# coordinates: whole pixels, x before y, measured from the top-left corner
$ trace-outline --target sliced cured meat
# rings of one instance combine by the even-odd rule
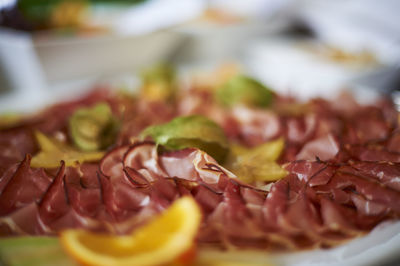
[[[364,162],[359,161],[351,163],[351,167],[356,169],[359,174],[368,176],[374,178],[386,186],[396,190],[400,192],[400,164],[396,163],[384,162]]]
[[[50,177],[45,173],[43,169],[30,169],[30,162],[31,158],[28,154],[25,159],[21,162],[17,170],[8,182],[0,195],[0,216],[5,215],[9,213],[30,203],[34,202],[39,201],[44,192],[45,192],[51,181]]]
[[[236,179],[236,176],[232,173],[218,164],[214,159],[203,151],[197,150],[195,159],[193,161],[194,166],[200,178],[204,183],[211,184],[225,185],[224,183],[225,179],[230,178]]]
[[[289,198],[289,183],[285,180],[280,180],[273,185],[265,201],[264,206],[262,210],[264,217],[264,227],[271,230],[278,227],[278,223],[282,216],[286,210]]]
[[[389,208],[383,204],[381,204],[371,201],[365,199],[361,196],[353,193],[351,195],[351,199],[356,207],[358,212],[360,215],[371,216],[378,216],[387,213],[389,210]]]
[[[138,171],[146,178],[150,181],[154,181],[154,175],[162,177],[168,176],[167,175],[164,170],[160,167],[158,158],[157,149],[156,145],[151,142],[138,142],[133,144],[125,154],[123,161],[123,166],[132,168]],[[144,169],[144,171],[140,170]]]
[[[180,151],[168,152],[164,153],[160,158],[160,163],[165,171],[167,176],[172,177],[177,177],[193,181],[197,180],[198,176],[193,161],[195,160],[197,153],[197,149],[185,149]]]
[[[298,160],[300,161],[295,161],[288,163],[284,165],[284,168],[291,173],[295,174],[298,178],[299,180],[308,181],[315,175],[319,172],[326,168],[326,164],[322,162],[316,161],[312,161]]]
[[[393,152],[400,153],[400,132],[396,132],[392,134],[392,135],[389,139],[387,144],[386,147],[388,151]]]
[[[239,125],[240,136],[245,140],[246,144],[250,146],[254,146],[265,142],[274,138],[278,136],[282,129],[281,123],[277,115],[271,112],[251,109],[243,106],[233,108],[232,113],[233,116],[236,120]]]
[[[332,178],[331,182],[335,184],[336,188],[341,188],[343,189],[348,187],[354,189],[368,200],[376,203],[384,205],[396,212],[400,212],[400,207],[397,203],[400,199],[400,192],[388,188],[377,182],[373,182],[358,176],[350,174],[338,172]]]
[[[329,134],[319,138],[308,142],[304,145],[301,151],[297,154],[296,159],[301,160],[316,160],[318,157],[320,160],[327,161],[335,157],[339,150],[339,143],[333,135]]]
[[[17,128],[3,131],[0,131],[0,148],[1,152],[0,159],[0,177],[9,167],[9,166],[15,163],[18,163],[23,160],[26,154],[34,154],[37,150],[36,142],[32,133],[29,127],[24,127],[22,126]]]
[[[121,179],[117,180],[115,179],[111,180],[104,176],[99,173],[99,177],[101,184],[101,199],[107,210],[114,218],[117,221],[121,221],[131,216],[140,210],[144,206],[148,204],[149,198],[149,193],[147,190],[139,189],[135,189],[135,187]]]
[[[192,191],[193,196],[200,205],[205,212],[208,213],[213,212],[211,211],[215,210],[219,203],[223,200],[223,196],[222,193],[218,193],[214,191],[206,186],[202,185],[200,185],[195,187]]]
[[[346,148],[348,153],[354,158],[355,158],[360,161],[379,162],[393,162],[400,163],[400,153],[390,152],[379,147],[375,146],[376,147],[367,147],[358,145],[354,145],[352,146],[347,146]]]
[[[0,176],[0,195],[5,187],[8,183],[9,181],[13,176],[17,170],[19,166],[19,164],[10,164],[8,169]]]
[[[357,232],[356,227],[346,215],[343,211],[344,207],[330,200],[325,197],[322,197],[320,202],[321,206],[321,215],[324,225],[330,230],[336,232],[340,232],[348,234],[353,234]]]
[[[325,185],[329,182],[331,178],[334,174],[336,170],[336,167],[332,166],[327,166],[327,167],[318,172],[310,177],[310,179],[308,183],[309,186],[313,187],[318,186]]]
[[[317,119],[315,115],[311,114],[303,117],[295,118],[295,117],[287,119],[287,139],[289,142],[298,143],[303,143],[310,138],[311,138],[316,128],[317,123]]]
[[[123,159],[125,155],[129,148],[129,146],[125,145],[127,146],[123,146],[115,148],[108,153],[104,156],[100,163],[99,168],[102,174],[108,177],[121,177],[123,174]]]
[[[99,188],[100,186],[99,181],[97,177],[97,173],[99,170],[99,166],[98,164],[90,163],[85,163],[81,165],[77,169],[80,175],[80,183],[83,188]]]
[[[57,219],[64,215],[70,208],[68,196],[66,191],[65,182],[65,166],[63,162],[56,176],[44,194],[39,204],[39,213],[42,219],[45,224],[50,224]]]
[[[0,228],[4,228],[1,230],[7,230],[9,233],[17,235],[35,235],[50,234],[53,232],[48,228],[41,222],[38,210],[38,206],[35,202],[29,203],[31,204],[26,205],[11,213],[6,216],[0,217]]]

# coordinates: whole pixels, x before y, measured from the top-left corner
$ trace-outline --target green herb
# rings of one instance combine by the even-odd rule
[[[233,106],[238,104],[242,104],[250,106],[260,107],[264,108],[270,105],[274,97],[274,93],[270,89],[254,79],[243,75],[239,75],[234,77],[229,80],[220,88],[216,92],[216,97],[218,101],[222,104],[226,106]]]
[[[73,113],[69,120],[69,127],[70,135],[73,141],[78,148],[85,151],[94,151],[106,148],[113,143],[117,135],[119,127],[119,122],[113,115],[111,109],[107,103],[100,103],[91,108],[81,108]]]
[[[217,161],[222,162],[225,158],[228,152],[228,141],[222,129],[213,121],[205,117],[197,115],[180,117],[174,119],[168,123],[149,127],[142,132],[142,137],[150,136],[158,144],[160,144],[169,149],[175,150],[190,147],[198,148],[206,152],[216,159]]]

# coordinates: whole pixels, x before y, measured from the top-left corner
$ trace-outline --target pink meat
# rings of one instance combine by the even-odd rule
[[[306,143],[298,154],[297,153],[296,159],[301,160],[314,160],[317,158],[324,161],[327,161],[334,158],[338,152],[340,147],[338,142],[334,136],[330,134],[316,139],[315,139]]]
[[[51,181],[50,177],[45,173],[43,169],[30,169],[30,163],[31,157],[28,155],[20,164],[17,170],[11,178],[5,187],[0,195],[0,216],[5,215],[30,203],[39,201],[44,192],[45,192]]]

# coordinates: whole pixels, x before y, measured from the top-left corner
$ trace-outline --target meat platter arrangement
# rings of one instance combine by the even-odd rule
[[[344,93],[331,100],[316,98],[303,103],[289,96],[280,95],[251,77],[238,73],[217,72],[207,80],[194,80],[184,86],[179,82],[173,69],[165,65],[159,65],[144,72],[140,91],[135,94],[98,87],[88,94],[72,101],[57,103],[33,114],[1,116],[0,124],[0,237],[7,240],[30,236],[39,239],[44,236],[56,239],[59,235],[71,256],[87,264],[98,264],[97,260],[86,260],[67,247],[73,246],[63,232],[77,232],[95,237],[122,238],[136,232],[171,208],[177,200],[190,198],[200,216],[198,225],[182,254],[190,255],[184,264],[196,264],[196,250],[209,249],[221,251],[250,250],[273,253],[315,249],[328,249],[365,235],[383,222],[399,220],[400,211],[400,132],[398,128],[398,113],[389,99],[381,98],[368,105],[361,105],[349,94]],[[153,261],[144,265],[171,263],[175,258],[168,261]],[[83,246],[90,247],[91,243],[82,241]]]

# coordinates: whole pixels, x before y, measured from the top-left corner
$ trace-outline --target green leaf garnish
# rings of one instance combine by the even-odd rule
[[[75,145],[80,149],[86,151],[94,151],[106,148],[113,143],[117,135],[119,127],[119,122],[113,115],[111,109],[107,103],[100,103],[90,108],[80,108],[73,113],[69,120],[69,127],[70,135]]]
[[[224,160],[228,152],[229,147],[227,139],[222,129],[213,121],[203,116],[193,115],[192,116],[180,117],[174,119],[168,123],[160,125],[150,126],[143,131],[141,135],[143,137],[150,136],[158,144],[162,145],[168,149],[176,150],[191,147],[198,148],[208,153],[215,159],[220,162]]]
[[[222,104],[226,106],[233,106],[237,104],[243,104],[248,106],[263,107],[263,108],[268,107],[271,103],[274,97],[274,93],[268,88],[259,82],[252,78],[242,75],[237,75],[229,80],[220,88],[216,92],[216,99]]]

